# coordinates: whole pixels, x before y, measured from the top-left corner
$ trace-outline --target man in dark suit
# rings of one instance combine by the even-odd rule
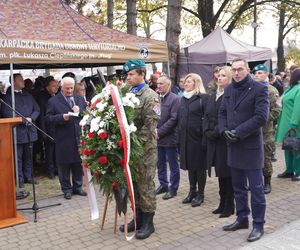
[[[57,92],[59,87],[57,79],[56,81],[53,76],[48,76],[45,80],[44,91],[43,89],[37,97],[37,101],[40,107],[40,123],[41,129],[54,138],[54,130],[55,130],[53,125],[49,123],[46,123],[46,119],[45,118],[47,109],[48,101],[51,97],[55,96]],[[49,138],[43,135],[43,140],[45,147],[45,157],[48,174],[49,179],[54,179],[55,177],[55,173],[57,173],[57,169],[55,157],[55,143]]]
[[[31,122],[35,122],[41,112],[38,105],[32,96],[24,89],[25,85],[22,75],[18,73],[15,74],[13,74],[14,87],[15,109],[26,118],[21,124],[17,125],[16,129],[17,133],[17,147],[18,169],[19,187],[22,188],[24,187],[24,183],[32,183],[32,143],[37,140],[37,130],[31,124]],[[2,105],[1,110],[2,116],[5,118],[14,117],[11,109],[5,105]],[[3,100],[12,106],[12,95],[11,86],[7,90],[6,95],[4,95]]]
[[[235,59],[232,63],[232,72],[233,82],[225,90],[219,113],[219,127],[220,133],[224,135],[228,143],[228,164],[231,169],[232,181],[236,205],[237,215],[236,221],[232,224],[222,227],[226,231],[233,231],[249,227],[248,217],[250,213],[248,202],[248,189],[251,193],[251,206],[253,221],[253,229],[247,240],[251,242],[260,239],[264,232],[265,215],[266,203],[264,192],[263,174],[262,170],[264,161],[262,127],[268,119],[269,103],[267,86],[258,83],[253,80],[249,74],[249,70],[248,63],[242,59]]]
[[[164,200],[170,199],[177,195],[177,191],[179,184],[180,177],[180,173],[178,161],[177,142],[177,116],[180,99],[180,97],[175,94],[171,92],[171,80],[166,76],[160,76],[157,81],[157,91],[160,95],[161,101],[161,114],[160,119],[157,126],[157,135],[158,157],[157,167],[158,169],[158,177],[160,184],[159,188],[156,190],[156,194],[166,193],[163,197]],[[167,175],[167,160],[170,167],[170,187]]]
[[[83,97],[73,94],[75,83],[74,79],[70,77],[66,77],[61,80],[61,92],[49,100],[46,115],[46,122],[54,125],[55,129],[55,144],[56,160],[58,167],[58,171],[61,188],[64,194],[64,199],[71,199],[72,193],[77,195],[86,196],[86,192],[82,191],[82,179],[83,173],[81,165],[81,159],[79,154],[80,134],[80,129],[79,124],[80,118],[74,114],[80,115],[86,108],[86,103]],[[70,172],[72,172],[72,186],[70,179]]]

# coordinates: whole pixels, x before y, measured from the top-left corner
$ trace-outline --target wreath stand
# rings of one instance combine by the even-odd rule
[[[100,229],[101,232],[104,228],[105,221],[106,217],[107,209],[109,201],[109,194],[108,194],[105,201],[103,213]],[[118,211],[117,206],[117,204],[115,208],[114,225],[114,234],[116,234],[117,230]],[[127,235],[128,225],[127,227],[128,221],[127,211],[124,216],[125,223],[124,225],[125,235]]]

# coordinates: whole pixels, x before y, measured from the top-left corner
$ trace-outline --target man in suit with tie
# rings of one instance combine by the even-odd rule
[[[46,121],[55,127],[55,144],[56,160],[58,167],[58,171],[59,179],[64,196],[65,199],[71,199],[72,194],[77,194],[85,197],[87,193],[82,190],[82,179],[83,173],[81,165],[81,159],[79,154],[80,134],[80,129],[79,125],[80,117],[70,113],[81,114],[86,108],[86,103],[84,98],[73,93],[74,91],[75,82],[73,78],[69,77],[66,77],[61,80],[61,92],[55,96],[49,99],[46,116]],[[70,174],[72,171],[72,185],[70,179]]]
[[[228,164],[231,169],[232,181],[236,205],[237,215],[236,221],[232,224],[222,227],[226,231],[234,231],[249,227],[248,217],[250,213],[248,202],[248,189],[251,193],[251,206],[253,221],[253,229],[247,239],[250,242],[258,240],[264,234],[264,230],[266,203],[264,192],[263,174],[264,156],[263,146],[262,127],[268,119],[269,106],[268,91],[267,86],[257,83],[251,78],[247,61],[240,59],[235,59],[232,63],[232,83],[225,90],[219,113],[219,127],[220,133],[224,135],[228,143]]]

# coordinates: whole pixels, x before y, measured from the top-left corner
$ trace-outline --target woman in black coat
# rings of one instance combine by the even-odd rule
[[[192,207],[200,206],[204,199],[204,190],[206,182],[206,155],[205,148],[202,143],[203,133],[202,122],[204,115],[204,109],[207,101],[208,95],[205,94],[205,90],[200,76],[196,74],[189,74],[185,77],[184,84],[184,92],[180,103],[178,117],[179,151],[180,149],[180,165],[181,169],[188,170],[190,189],[188,196],[183,201],[183,203],[191,203]],[[197,189],[197,184],[198,186],[198,192]]]
[[[227,162],[227,146],[225,138],[219,134],[218,127],[218,113],[223,97],[224,89],[231,81],[231,74],[230,67],[225,66],[220,69],[217,82],[218,88],[216,93],[212,94],[209,98],[206,108],[205,112],[205,116],[203,124],[203,130],[205,135],[207,139],[207,160],[208,174],[210,177],[211,171],[211,167],[215,166],[216,177],[218,177],[219,187],[220,202],[218,208],[213,211],[214,214],[220,214],[220,217],[228,217],[234,213],[234,198],[229,165],[228,167]]]

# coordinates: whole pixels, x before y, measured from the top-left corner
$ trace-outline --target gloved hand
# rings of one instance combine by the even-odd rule
[[[230,130],[232,131],[227,130],[223,132],[223,134],[228,143],[235,143],[239,141],[240,139],[235,130]]]

